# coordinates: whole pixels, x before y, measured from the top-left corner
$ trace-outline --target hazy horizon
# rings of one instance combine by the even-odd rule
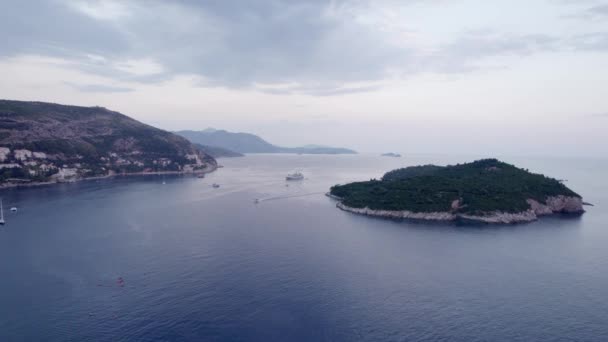
[[[0,35],[4,43],[0,50],[0,98],[42,101],[88,106],[98,105],[121,112],[143,122],[168,130],[215,128],[255,134],[274,144],[288,146],[315,144],[345,147],[363,152],[452,153],[476,155],[531,155],[604,157],[608,142],[608,97],[604,96],[608,83],[608,2],[556,0],[515,1],[447,0],[371,1],[359,0],[311,1],[304,4],[285,0],[236,2],[86,1],[44,0],[0,4]]]

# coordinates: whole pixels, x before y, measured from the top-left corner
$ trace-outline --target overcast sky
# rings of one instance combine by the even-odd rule
[[[362,151],[461,153],[494,155],[517,154],[607,156],[608,145],[608,1],[580,0],[246,0],[106,1],[52,0],[8,0],[0,2],[0,98],[102,106],[116,110],[142,121],[168,130],[217,128],[257,133],[273,143],[290,146],[311,143],[350,147]]]

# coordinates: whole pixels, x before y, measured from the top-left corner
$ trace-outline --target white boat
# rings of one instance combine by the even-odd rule
[[[2,199],[0,199],[0,225],[4,225],[5,224],[4,215],[3,217],[3,212]]]
[[[211,186],[214,188],[218,188],[221,186],[219,184],[215,183]]]
[[[399,158],[402,156],[398,153],[394,153],[390,152],[392,153],[385,153],[380,156],[389,157]]]
[[[287,181],[303,180],[304,179],[304,175],[300,172],[299,171],[287,175],[286,178]]]
[[[17,210],[17,207],[11,207],[10,210],[12,212],[17,212],[18,208]]]

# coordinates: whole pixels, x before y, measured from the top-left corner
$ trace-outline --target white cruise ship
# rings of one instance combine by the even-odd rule
[[[304,179],[304,175],[300,172],[299,171],[287,175],[286,178],[287,181],[302,180]]]

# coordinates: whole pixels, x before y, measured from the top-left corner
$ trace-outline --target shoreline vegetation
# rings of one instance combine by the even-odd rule
[[[501,223],[505,224],[531,222],[543,216],[558,214],[580,215],[584,213],[582,197],[571,190],[558,180],[529,172],[494,159],[485,159],[469,163],[443,167],[432,165],[415,166],[388,172],[380,179],[334,186],[327,195],[338,201],[336,205],[339,209],[357,214],[395,219],[407,219],[427,221],[472,221],[484,223]]]

